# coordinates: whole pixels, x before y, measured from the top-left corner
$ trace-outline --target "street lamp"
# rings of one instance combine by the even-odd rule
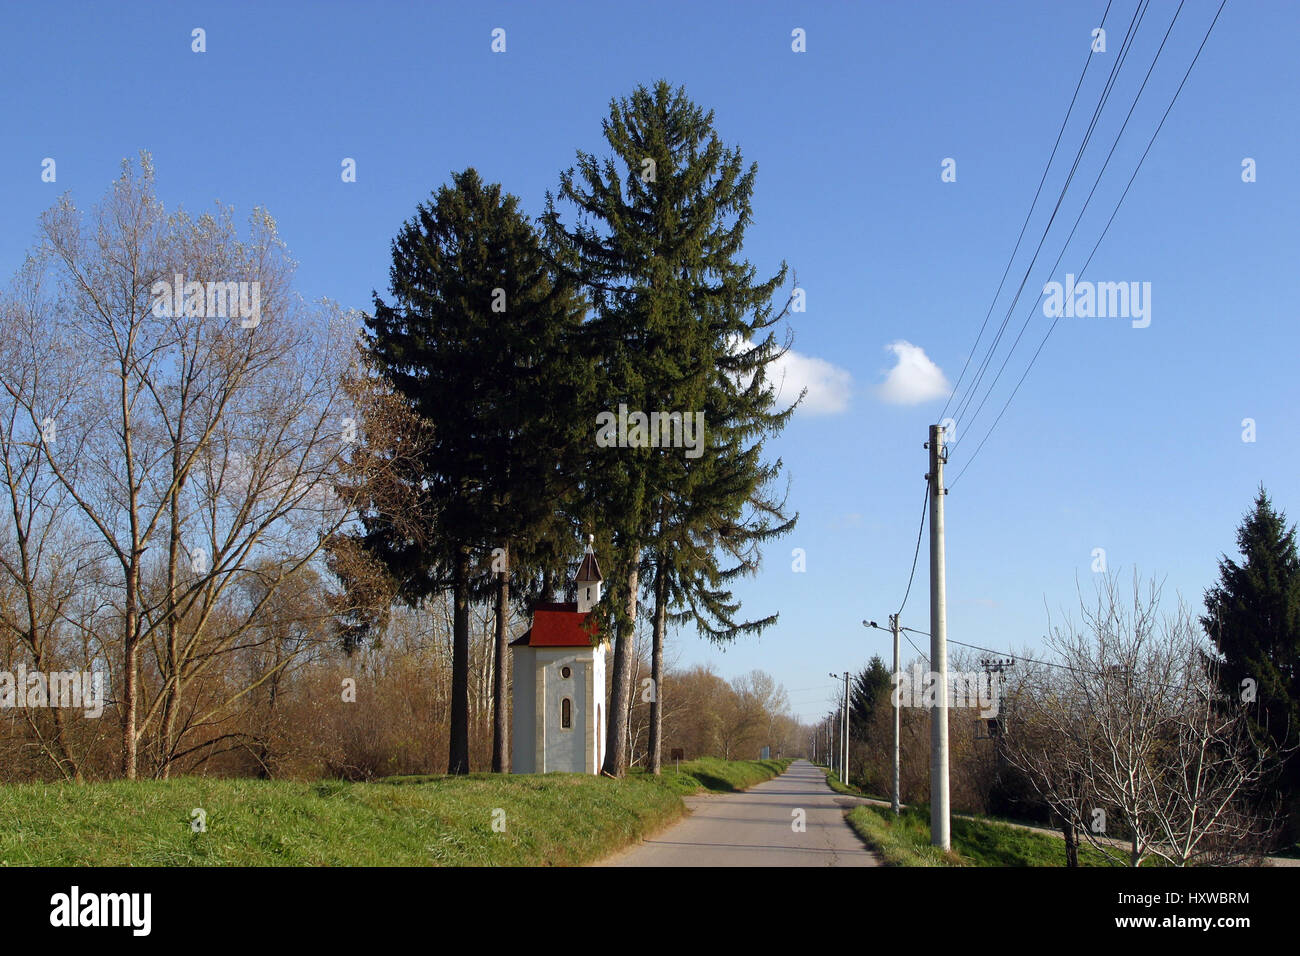
[[[890,695],[893,708],[893,775],[892,810],[897,815],[900,811],[900,712],[895,693]],[[898,680],[900,661],[899,637],[901,628],[899,614],[890,614],[890,629],[893,637],[893,679]],[[886,630],[873,621],[862,621],[864,627]]]

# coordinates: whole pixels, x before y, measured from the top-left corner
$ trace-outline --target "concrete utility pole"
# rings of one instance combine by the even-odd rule
[[[844,682],[843,734],[842,738],[843,756],[843,766],[842,782],[848,785],[849,741],[849,718],[848,714],[849,702],[849,683],[850,673],[844,672]]]
[[[931,669],[937,684],[934,707],[931,712],[931,757],[930,780],[931,816],[931,845],[950,850],[948,724],[948,686],[946,652],[946,593],[944,543],[944,500],[943,469],[947,453],[944,447],[944,426],[932,425],[929,429],[929,489],[930,511]]]
[[[895,694],[891,693],[893,709],[892,809],[895,815],[900,814],[900,707]],[[899,614],[892,614],[890,618],[890,627],[893,638],[893,679],[898,680],[900,664],[900,637],[901,623]]]
[[[893,777],[892,810],[896,815],[900,813],[900,703],[898,699],[898,685],[900,670],[900,650],[901,612],[889,615],[890,629],[893,640],[893,665],[891,685],[891,706],[893,710]],[[874,621],[862,620],[863,627],[885,630]]]
[[[848,728],[849,680],[850,676],[849,672],[844,672],[842,676],[844,683],[844,688],[840,713],[840,740],[836,755],[839,762],[839,777],[842,783],[848,784]],[[827,675],[837,680],[841,676],[832,673]]]

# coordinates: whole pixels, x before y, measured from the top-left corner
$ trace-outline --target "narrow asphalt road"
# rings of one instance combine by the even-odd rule
[[[611,866],[878,866],[880,860],[863,845],[844,819],[844,810],[858,801],[837,794],[827,785],[824,773],[806,760],[798,760],[782,775],[741,793],[685,798],[691,813],[689,817],[639,844],[596,865]]]

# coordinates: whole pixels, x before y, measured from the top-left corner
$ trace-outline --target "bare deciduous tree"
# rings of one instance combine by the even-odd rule
[[[1258,854],[1272,823],[1249,810],[1245,797],[1267,769],[1267,749],[1252,737],[1245,705],[1217,693],[1205,639],[1194,617],[1181,605],[1171,616],[1159,614],[1160,588],[1152,583],[1144,594],[1135,576],[1131,597],[1123,596],[1114,576],[1101,583],[1094,606],[1081,601],[1082,623],[1055,627],[1049,639],[1058,666],[1037,668],[1012,700],[1016,715],[1004,748],[1009,760],[1024,772],[1061,820],[1069,849],[1076,831],[1110,861],[1137,867],[1152,854],[1176,866],[1202,862],[1236,862]]]
[[[94,543],[90,559],[117,569],[102,579],[105,603],[116,623],[119,667],[114,684],[122,733],[121,772],[130,779],[137,775],[139,743],[152,732],[153,772],[165,777],[178,757],[223,739],[219,734],[185,747],[182,740],[191,730],[214,726],[270,673],[230,684],[201,704],[186,701],[186,689],[226,657],[264,635],[262,609],[279,588],[316,562],[323,544],[351,515],[350,503],[338,494],[337,476],[346,444],[348,403],[343,377],[354,354],[357,324],[329,305],[309,306],[291,289],[293,267],[266,212],[254,211],[247,239],[239,238],[227,210],[193,219],[183,212],[167,215],[154,194],[151,161],[143,155],[138,176],[129,165],[88,221],[66,196],[43,217],[39,265],[54,295],[33,297],[25,317],[48,344],[30,383],[7,385],[14,421],[39,437],[40,465],[52,494],[41,506],[74,513],[77,535]]]

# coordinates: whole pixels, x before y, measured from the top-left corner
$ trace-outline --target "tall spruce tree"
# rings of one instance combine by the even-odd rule
[[[878,708],[890,706],[890,699],[893,683],[889,669],[879,655],[873,655],[867,667],[853,678],[850,691],[849,712],[851,738],[865,739]]]
[[[780,468],[762,461],[762,439],[782,427],[794,408],[777,409],[775,389],[765,372],[784,350],[769,330],[778,320],[770,304],[787,271],[757,282],[755,268],[738,257],[751,213],[755,166],[746,167],[738,150],[724,148],[713,128],[713,116],[663,81],[612,103],[602,129],[612,154],[603,161],[580,151],[576,167],[562,174],[559,198],[577,208],[577,222],[562,228],[552,196],[546,219],[552,243],[589,289],[596,312],[586,329],[599,383],[597,410],[612,412],[624,405],[630,414],[679,414],[682,420],[660,419],[661,431],[633,423],[613,447],[597,447],[587,472],[594,516],[606,525],[612,540],[611,582],[603,616],[616,635],[605,771],[616,776],[625,771],[633,637],[640,581],[653,600],[651,767],[658,770],[663,636],[668,620],[693,618],[706,634],[721,641],[762,629],[776,617],[738,623],[727,582],[758,567],[756,544],[793,526],[768,486]],[[699,414],[705,420],[690,449],[682,447]]]
[[[453,596],[453,657],[449,773],[469,773],[468,702],[469,602],[493,594],[497,604],[494,769],[505,769],[505,617],[508,612],[508,563],[526,575],[549,553],[543,541],[555,531],[557,502],[574,483],[572,464],[579,442],[590,436],[572,409],[583,406],[591,378],[574,346],[585,309],[572,284],[554,274],[537,234],[514,198],[469,169],[457,174],[405,224],[392,244],[389,300],[375,296],[375,315],[367,318],[369,362],[428,428],[414,462],[404,473],[402,504],[410,502],[427,527],[412,531],[409,514],[397,517],[380,502],[363,515],[365,545],[391,571],[403,598],[412,604],[450,588]]]
[[[1262,485],[1251,510],[1245,517],[1236,534],[1241,563],[1224,556],[1219,561],[1220,583],[1206,591],[1202,624],[1221,656],[1219,674],[1223,691],[1236,699],[1254,687],[1257,723],[1279,753],[1293,749],[1300,738],[1300,568],[1295,525],[1287,526],[1285,514],[1276,511]],[[1283,763],[1270,789],[1281,793],[1284,818],[1284,839],[1291,844],[1300,839],[1300,761],[1291,754]]]

